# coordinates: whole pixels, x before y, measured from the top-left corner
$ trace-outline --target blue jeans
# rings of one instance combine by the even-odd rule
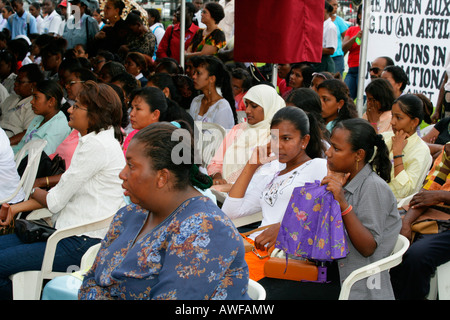
[[[390,270],[391,280],[395,294],[397,300],[423,300],[429,292],[430,288],[430,280],[436,269],[440,265],[450,261],[450,229],[441,233],[433,234],[419,235],[419,238],[413,242],[404,255],[402,263],[398,266]]]
[[[353,68],[349,68],[349,69],[344,80],[345,84],[348,86],[350,94],[350,98],[351,97],[353,101],[357,96],[358,79],[359,67],[351,67]]]
[[[46,242],[38,242],[27,244],[24,243],[14,234],[0,236],[0,299],[12,299],[12,284],[8,276],[22,271],[41,270],[43,258],[46,246]],[[61,272],[76,271],[75,267],[79,267],[83,255],[90,247],[100,242],[100,239],[83,236],[74,236],[61,240],[58,244],[56,249],[53,270]]]
[[[332,58],[335,64],[335,70],[336,74],[338,72],[340,73],[342,78],[343,78],[344,68],[345,70],[345,65],[344,56],[334,56]]]

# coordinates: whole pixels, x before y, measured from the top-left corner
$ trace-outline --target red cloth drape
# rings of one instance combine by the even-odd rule
[[[234,57],[235,61],[246,62],[289,63],[308,61],[313,62],[320,62],[322,55],[323,24],[324,0],[240,0],[235,2],[235,34]]]

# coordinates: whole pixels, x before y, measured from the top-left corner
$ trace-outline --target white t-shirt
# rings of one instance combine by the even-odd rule
[[[259,168],[253,177],[249,185],[243,198],[233,198],[228,196],[223,204],[222,209],[231,219],[234,219],[256,213],[261,211],[263,217],[261,226],[264,226],[276,223],[281,222],[292,194],[294,188],[302,186],[306,183],[321,180],[327,175],[327,159],[317,158],[311,160],[292,170],[282,175],[278,173],[285,168],[285,164],[281,164],[276,160],[269,163]],[[249,237],[253,239],[261,232],[255,232]]]
[[[154,23],[150,28],[153,34],[155,35],[157,43],[156,42],[157,46],[158,46],[165,33],[165,31],[164,26],[160,23]]]
[[[44,17],[41,25],[42,31],[42,33],[53,33],[54,35],[62,35],[62,33],[60,34],[60,26],[62,21],[62,17],[54,10],[52,13]]]
[[[0,200],[3,200],[11,196],[16,189],[20,181],[20,177],[16,169],[16,164],[14,160],[14,154],[12,148],[11,148],[9,139],[6,134],[4,130],[0,128]],[[25,195],[22,189],[20,189],[19,193],[12,199],[7,202],[9,203],[16,203],[24,200]]]
[[[62,176],[58,184],[50,190],[46,198],[48,210],[54,214],[52,221],[56,220],[56,228],[58,229],[91,222],[116,213],[125,203],[121,185],[122,181],[119,177],[119,173],[125,167],[125,160],[122,149],[119,143],[114,137],[114,129],[101,130],[98,134],[92,132],[84,136],[80,137],[69,167]],[[106,234],[107,229],[84,233],[90,237],[102,239]]]
[[[194,98],[191,104],[189,112],[195,121],[199,121],[219,124],[226,129],[231,129],[235,125],[234,120],[233,113],[231,109],[230,105],[227,100],[223,98],[217,101],[216,103],[209,107],[208,111],[203,115],[199,115],[199,111],[201,106],[201,101],[204,96],[205,95],[201,94]]]
[[[337,29],[331,18],[328,18],[328,19],[324,21],[323,32],[323,48],[334,48],[336,51],[338,44],[338,40],[337,38],[338,34]]]

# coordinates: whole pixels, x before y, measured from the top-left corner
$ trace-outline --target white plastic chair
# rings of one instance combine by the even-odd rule
[[[81,259],[80,270],[63,276],[56,277],[50,281],[46,284],[43,290],[42,296],[42,300],[78,300],[78,291],[82,284],[84,276],[89,270],[92,266],[99,250],[101,245],[102,244],[98,243],[88,249]]]
[[[253,300],[265,300],[266,298],[266,292],[263,286],[257,282],[251,279],[249,279],[248,288],[248,293],[249,297]]]
[[[202,158],[202,164],[206,167],[210,162],[212,158],[221,144],[226,135],[226,131],[221,125],[214,123],[203,122],[199,121],[195,121],[195,124],[198,131],[198,138],[197,144],[198,150]]]
[[[25,195],[24,200],[28,200],[30,194],[35,181],[37,172],[39,165],[42,152],[46,145],[48,141],[41,139],[34,139],[25,144],[19,152],[15,155],[16,169],[19,167],[20,163],[27,154],[28,156],[28,160],[27,165],[23,173],[19,183],[14,192],[8,198],[0,200],[0,204],[8,202],[14,198],[20,191],[22,189]]]
[[[430,291],[427,297],[428,300],[437,300],[435,299],[444,300],[450,300],[450,261],[437,267],[435,274],[431,279],[430,284]]]
[[[56,248],[59,241],[65,238],[109,227],[110,224],[114,215],[109,216],[87,224],[82,224],[58,230],[51,235],[47,241],[46,247],[41,270],[20,272],[15,274],[10,277],[13,285],[13,300],[39,300],[41,295],[43,281],[47,279],[52,279],[56,277],[69,274],[65,272],[55,272],[52,270]]]
[[[226,131],[221,125],[214,123],[203,122],[199,121],[195,121],[196,130],[195,134],[197,150],[201,156],[202,165],[206,168],[217,151],[226,135]]]
[[[391,255],[378,261],[374,262],[370,264],[353,271],[345,280],[342,285],[340,293],[339,300],[348,300],[349,295],[353,284],[360,280],[389,269],[400,264],[402,260],[403,255],[409,247],[410,243],[408,239],[402,235],[399,235],[395,246],[393,251]]]

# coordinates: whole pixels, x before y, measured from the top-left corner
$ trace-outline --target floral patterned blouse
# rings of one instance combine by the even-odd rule
[[[91,270],[86,274],[79,292],[79,299],[190,299],[194,300],[209,299],[249,299],[247,292],[248,282],[248,268],[244,258],[245,252],[242,239],[230,219],[207,197],[199,196],[187,200],[160,224],[147,234],[136,241],[138,235],[148,216],[149,212],[133,204],[125,207],[118,211],[102,244]]]
[[[203,47],[207,45],[215,46],[218,50],[226,46],[226,41],[224,32],[220,29],[216,29],[210,33],[210,34],[205,37],[203,37],[203,33],[204,29],[199,29],[194,36],[191,44],[192,46],[192,52],[198,52],[202,51]]]

